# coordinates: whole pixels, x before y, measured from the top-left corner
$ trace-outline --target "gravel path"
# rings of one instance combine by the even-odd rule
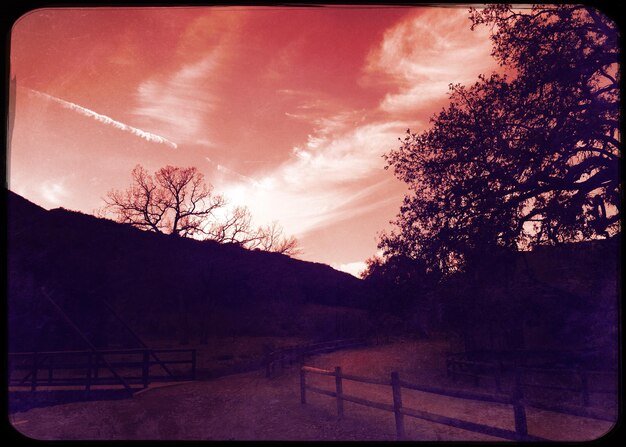
[[[131,399],[74,403],[34,409],[10,415],[11,423],[22,435],[41,440],[329,440],[395,440],[394,417],[390,413],[346,402],[344,419],[338,421],[335,399],[309,392],[307,405],[300,405],[298,368],[292,368],[275,378],[266,379],[262,371],[239,374],[208,381],[186,383],[146,390]],[[416,342],[392,344],[388,346],[337,352],[316,357],[307,363],[326,368],[341,365],[344,372],[371,377],[385,377],[403,358],[405,366],[400,373],[407,381],[442,380],[438,356],[433,355],[438,347]],[[513,415],[511,407],[442,397],[411,391],[403,391],[403,405],[508,429],[513,429]],[[529,432],[549,439],[577,441],[596,439],[611,429],[610,423],[528,409]],[[414,440],[479,441],[498,440],[491,437],[406,417],[405,421],[407,436]],[[345,381],[344,393],[391,404],[391,394],[388,387],[355,383]],[[326,389],[334,388],[333,378],[319,376],[310,379]],[[416,362],[406,361],[414,357]]]

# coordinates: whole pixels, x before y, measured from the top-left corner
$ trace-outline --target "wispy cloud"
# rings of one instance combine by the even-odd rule
[[[356,127],[344,126],[337,122],[349,115],[337,115],[334,120],[329,119],[326,127],[321,127],[308,136],[306,143],[293,149],[291,157],[273,170],[251,178],[235,173],[218,187],[234,202],[243,201],[249,204],[253,215],[262,223],[278,220],[287,232],[300,236],[306,233],[376,209],[392,201],[397,201],[397,197],[377,197],[376,193],[388,187],[389,178],[376,178],[375,174],[382,171],[383,161],[381,157],[408,125],[399,121],[372,123]]]
[[[287,77],[289,72],[292,70],[293,65],[297,63],[298,59],[302,53],[307,39],[303,34],[299,36],[289,40],[277,51],[271,55],[268,55],[269,57],[268,63],[260,75],[262,77],[274,80],[281,80]],[[286,92],[290,92],[290,89],[282,89]]]
[[[283,89],[276,92],[299,102],[284,114],[292,119],[311,123],[313,129],[302,143],[293,147],[291,158],[268,174],[273,190],[254,191],[253,185],[235,187],[240,197],[251,197],[260,214],[266,209],[281,219],[285,227],[293,227],[301,235],[346,219],[351,219],[398,201],[398,197],[380,193],[390,190],[390,178],[380,174],[384,165],[381,155],[389,151],[408,127],[417,132],[423,127],[434,104],[445,99],[449,83],[474,81],[479,74],[493,69],[495,64],[490,56],[491,45],[486,30],[471,32],[466,9],[434,8],[420,11],[385,31],[383,40],[370,52],[364,67],[364,82],[375,82],[390,86],[376,110],[342,110],[334,98],[323,98],[302,90]]]
[[[350,274],[360,279],[360,273],[364,271],[367,267],[365,262],[361,261],[356,261],[356,262],[337,264],[330,264],[334,269],[342,271]]]
[[[219,172],[234,177],[251,185],[256,187],[260,186],[260,183],[252,177],[246,176],[222,164],[216,162],[208,157],[205,157],[205,160],[215,166],[215,169]]]
[[[177,144],[163,137],[117,121],[107,116],[76,104],[48,94],[46,93],[31,89],[27,89],[35,95],[49,100],[61,105],[63,107],[74,111],[84,116],[92,118],[101,123],[112,126],[120,130],[127,132],[151,142],[164,144],[175,149],[177,148]]]
[[[49,180],[45,181],[40,185],[39,190],[40,195],[52,206],[58,206],[62,204],[69,196],[69,192],[66,188],[63,181],[55,181]]]
[[[380,45],[370,53],[365,70],[365,80],[369,76],[381,76],[396,87],[396,91],[387,93],[379,105],[382,110],[392,113],[412,112],[429,107],[433,101],[445,98],[450,83],[464,83],[473,82],[479,74],[491,71],[497,65],[490,56],[491,46],[488,30],[483,27],[471,32],[467,12],[464,8],[435,8],[421,11],[410,18],[387,30]]]
[[[367,176],[373,170],[379,169],[383,166],[381,157],[407,126],[405,122],[395,121],[371,123],[346,129],[336,120],[329,120],[325,127],[320,128],[315,133],[308,136],[306,145],[294,147],[293,152],[296,158],[281,166],[280,171],[285,182],[296,188],[305,190],[312,183],[319,182],[321,178],[334,186],[338,185],[344,182]]]
[[[170,67],[167,72],[152,76],[138,85],[136,92],[137,104],[132,113],[151,125],[157,126],[166,135],[170,136],[181,144],[197,144],[198,140],[214,143],[214,136],[210,124],[211,115],[221,103],[222,93],[216,85],[228,76],[227,72],[229,65],[240,53],[239,43],[249,12],[243,11],[231,12],[208,9],[189,24],[178,40],[176,55],[166,66]]]
[[[179,141],[197,141],[197,139],[208,141],[202,131],[207,113],[215,108],[217,97],[205,86],[212,73],[217,69],[221,55],[221,51],[218,47],[207,54],[197,62],[185,65],[165,79],[161,78],[150,79],[140,84],[137,90],[138,105],[132,113],[154,126],[158,127],[166,134],[171,135]]]

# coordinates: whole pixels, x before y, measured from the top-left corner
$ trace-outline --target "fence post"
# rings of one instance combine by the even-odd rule
[[[495,380],[496,390],[499,394],[502,390],[501,385],[502,367],[502,363],[501,360],[498,360],[496,364],[495,362],[494,368],[495,372]]]
[[[515,423],[515,430],[517,434],[518,441],[524,441],[528,434],[526,414],[522,399],[523,399],[523,390],[521,380],[521,371],[519,367],[515,371],[515,384],[512,398],[513,402]]]
[[[303,358],[303,348],[300,344],[296,349],[296,362],[302,366]]]
[[[87,360],[86,382],[86,389],[84,390],[89,391],[91,387],[91,379],[92,369],[93,357],[91,352],[89,352]]]
[[[454,359],[450,359],[449,368],[449,377],[453,380],[451,381],[456,382],[457,380],[456,369],[458,365],[455,361]]]
[[[100,359],[98,355],[96,355],[95,358],[94,366],[93,377],[96,379],[98,379],[99,375],[99,367]]]
[[[306,373],[301,364],[300,369],[300,386],[301,404],[306,404]]]
[[[191,375],[191,379],[195,381],[196,379],[197,358],[197,353],[196,349],[192,349],[191,364],[191,370],[192,368]]]
[[[33,370],[31,382],[31,391],[36,391],[37,381],[38,360],[38,353],[35,351],[33,354]]]
[[[271,376],[271,362],[272,358],[271,353],[268,353],[266,359],[266,378],[270,378]]]
[[[581,384],[581,393],[582,405],[586,407],[588,407],[590,403],[589,400],[588,377],[585,371],[581,369],[579,369],[578,373],[580,378]]]
[[[402,406],[401,389],[399,376],[398,372],[395,371],[391,373],[391,381],[393,397],[393,403],[395,419],[397,438],[399,440],[405,440],[405,435],[404,420],[403,415],[401,412]]]
[[[50,385],[52,384],[53,376],[53,367],[54,355],[52,355],[48,357],[49,364],[48,367],[48,384]]]
[[[343,417],[343,401],[342,397],[343,393],[342,388],[342,372],[341,367],[337,366],[335,369],[336,394],[337,400],[337,405],[338,417],[341,418]]]
[[[149,383],[149,350],[145,350],[143,351],[142,372],[142,378],[143,388],[147,388]]]

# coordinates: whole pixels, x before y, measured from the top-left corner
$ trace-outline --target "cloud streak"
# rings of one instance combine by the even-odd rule
[[[244,11],[222,11],[209,9],[207,13],[201,13],[186,29],[177,43],[177,53],[166,71],[152,75],[139,84],[136,91],[137,103],[132,112],[141,119],[159,128],[164,133],[182,144],[194,144],[198,141],[214,141],[214,135],[220,135],[220,130],[211,126],[211,119],[217,110],[224,105],[224,87],[227,83],[227,77],[233,75],[228,69],[241,51],[238,41],[242,38],[241,29],[246,22],[248,14]]]
[[[140,117],[166,131],[168,135],[172,135],[180,141],[193,141],[199,138],[207,139],[203,133],[205,120],[208,112],[214,109],[217,98],[204,86],[218,67],[218,61],[221,56],[219,50],[214,50],[196,62],[185,65],[166,79],[149,79],[139,85],[137,92],[138,106],[134,109],[133,114]]]
[[[174,149],[177,149],[177,144],[163,137],[126,124],[94,111],[76,104],[48,94],[46,93],[31,89],[27,89],[37,96],[47,99],[60,105],[64,108],[74,111],[82,115],[93,119],[106,125],[114,127],[125,132],[130,133],[147,141],[166,145]]]
[[[491,43],[488,37],[488,30],[481,28],[471,32],[466,9],[434,8],[427,11],[423,11],[387,30],[380,45],[370,52],[365,70],[365,80],[369,76],[381,76],[397,88],[396,92],[388,92],[380,103],[381,110],[391,113],[399,113],[414,112],[432,106],[433,102],[445,98],[450,83],[466,83],[474,81],[479,74],[492,70],[497,66],[490,56]]]
[[[364,62],[360,80],[377,87],[386,86],[375,109],[352,110],[341,106],[343,101],[304,90],[285,88],[277,89],[278,95],[296,101],[296,105],[284,111],[285,118],[309,124],[313,128],[301,142],[293,147],[289,158],[280,165],[251,179],[230,172],[231,177],[224,180],[223,191],[235,201],[240,200],[248,203],[254,216],[266,220],[278,219],[286,230],[301,238],[320,230],[392,207],[394,203],[400,204],[400,190],[383,171],[384,161],[381,156],[390,150],[407,128],[418,131],[424,127],[435,104],[445,100],[449,83],[474,81],[479,73],[495,68],[490,56],[491,45],[487,35],[482,31],[471,32],[465,9],[436,8],[429,10],[420,10],[387,29],[382,40],[373,46]],[[340,266],[354,275],[363,264],[349,263]]]
[[[300,237],[309,232],[373,211],[399,199],[385,195],[381,198],[379,193],[389,187],[390,179],[386,176],[376,176],[376,172],[382,173],[382,155],[389,146],[408,125],[404,122],[397,121],[372,123],[356,127],[344,126],[339,121],[352,119],[352,114],[338,114],[332,119],[320,121],[320,127],[307,137],[307,143],[294,148],[291,157],[273,170],[254,177],[246,177],[223,168],[218,170],[232,175],[218,186],[232,202],[245,201],[260,223],[278,220],[287,232]]]

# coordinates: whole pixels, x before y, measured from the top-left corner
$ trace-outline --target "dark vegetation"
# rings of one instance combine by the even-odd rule
[[[472,268],[438,282],[423,270],[413,271],[411,261],[398,259],[393,264],[370,266],[370,275],[363,281],[324,265],[292,259],[284,255],[242,248],[237,245],[172,237],[138,230],[129,226],[62,209],[47,211],[8,191],[8,297],[9,351],[85,349],[85,344],[41,292],[42,286],[96,347],[132,347],[137,343],[108,309],[113,309],[133,330],[149,340],[166,340],[197,345],[214,336],[255,336],[300,337],[313,340],[408,333],[422,337],[444,332],[463,340],[460,349],[567,351],[597,366],[614,366],[617,354],[618,290],[618,238],[512,254],[503,251],[498,258],[484,258],[471,262]]]
[[[409,188],[392,232],[382,235],[380,246],[387,256],[404,256],[424,263],[428,270],[445,275],[461,270],[469,258],[481,257],[490,252],[526,250],[536,246],[553,245],[610,237],[620,232],[621,186],[618,169],[621,154],[619,81],[620,77],[618,32],[616,23],[592,7],[580,5],[539,5],[520,13],[505,5],[492,5],[485,9],[471,9],[472,26],[490,26],[493,45],[492,54],[502,67],[503,74],[482,75],[472,86],[450,85],[450,104],[431,119],[431,127],[420,134],[408,131],[400,147],[386,154],[388,166]]]
[[[365,334],[378,324],[366,311],[369,296],[362,281],[324,265],[292,259],[282,254],[245,249],[235,244],[221,244],[214,241],[200,241],[138,230],[130,226],[63,209],[45,210],[8,191],[8,303],[9,345],[11,351],[86,348],[82,341],[41,292],[42,286],[97,347],[132,345],[133,339],[106,307],[111,308],[135,331],[143,336],[176,339],[183,343],[201,343],[214,335],[302,336],[314,339],[325,339]]]
[[[379,244],[384,256],[370,259],[364,277],[376,293],[379,306],[400,315],[415,315],[421,333],[428,333],[428,326],[458,335],[464,350],[567,350],[576,361],[617,366],[620,228],[622,187],[618,166],[621,158],[618,31],[616,23],[593,7],[581,5],[536,5],[520,12],[509,5],[492,5],[470,11],[471,27],[490,26],[494,57],[502,67],[501,73],[480,76],[472,86],[450,85],[450,104],[431,118],[431,127],[419,134],[408,130],[399,148],[386,153],[387,166],[409,189],[391,232],[382,233]]]
[[[45,211],[9,191],[8,210],[9,346],[13,350],[85,348],[41,292],[43,286],[98,347],[128,345],[128,335],[107,309],[109,305],[139,334],[186,343],[206,343],[211,336],[297,336],[318,340],[405,331],[427,338],[436,332],[459,338],[458,350],[502,352],[535,352],[544,358],[555,356],[586,367],[615,369],[618,359],[621,182],[617,168],[622,154],[619,138],[619,52],[616,24],[593,8],[579,5],[541,5],[519,14],[507,6],[493,5],[470,14],[474,26],[492,26],[493,54],[507,73],[483,76],[472,86],[451,85],[450,105],[432,118],[432,126],[421,134],[407,133],[399,148],[387,154],[388,167],[410,187],[392,232],[381,235],[383,257],[370,259],[363,281],[324,265],[296,260],[281,254],[254,249],[215,227],[202,227],[199,218],[210,215],[211,196],[194,172],[169,167],[160,173],[167,190],[167,175],[200,193],[184,210],[171,197],[150,195],[158,182],[139,168],[132,174],[139,189],[111,193],[109,205],[117,209],[122,224],[62,209]],[[140,203],[147,195],[158,200],[124,214],[124,205]],[[209,200],[201,215],[185,214],[204,198]],[[214,235],[203,241],[182,237],[200,234]]]
[[[560,245],[555,247],[540,247],[530,252],[511,252],[503,250],[499,253],[472,259],[465,270],[448,276],[445,280],[436,281],[433,274],[426,273],[423,265],[410,260],[394,258],[383,266],[375,261],[371,262],[365,282],[373,290],[373,307],[406,318],[416,334],[423,336],[441,332],[458,341],[456,350],[500,352],[504,358],[520,351],[534,352],[538,362],[554,360],[556,355],[566,359],[566,363],[593,368],[615,368],[618,360],[619,316],[621,287],[620,274],[620,238],[616,236],[610,239]]]

